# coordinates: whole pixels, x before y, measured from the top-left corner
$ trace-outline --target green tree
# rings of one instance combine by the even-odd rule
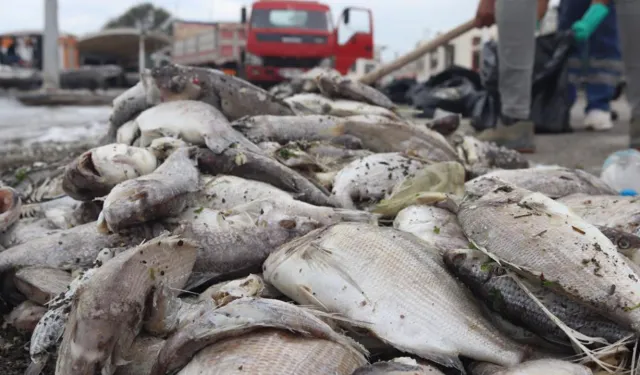
[[[139,21],[148,22],[151,29],[156,29],[164,23],[167,19],[171,17],[170,13],[161,7],[155,7],[152,3],[148,2],[131,7],[121,15],[107,22],[103,29],[123,27],[137,27]],[[168,30],[161,30],[169,33],[171,29],[169,26]]]

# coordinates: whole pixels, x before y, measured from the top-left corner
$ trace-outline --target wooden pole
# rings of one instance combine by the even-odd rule
[[[361,77],[359,81],[366,84],[371,84],[390,73],[416,60],[425,54],[432,51],[474,28],[475,24],[475,20],[470,20],[443,34],[438,36],[427,43],[400,57],[389,63],[384,65],[373,71]]]

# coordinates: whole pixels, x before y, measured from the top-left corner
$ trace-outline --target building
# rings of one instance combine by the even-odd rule
[[[372,71],[378,67],[382,62],[382,53],[386,48],[386,46],[374,46],[374,59],[364,59],[360,58],[356,60],[355,64],[351,67],[348,74],[358,77],[362,76]]]
[[[24,30],[22,31],[9,32],[0,35],[0,52],[6,57],[14,50],[16,55],[20,60],[19,64],[25,67],[42,70],[42,50],[43,46],[42,39],[42,31],[38,30]],[[58,41],[59,47],[59,51],[58,55],[60,68],[64,70],[78,68],[79,64],[79,56],[77,43],[78,39],[73,35],[65,33],[60,33]]]
[[[475,71],[479,70],[482,58],[482,50],[484,42],[491,40],[497,40],[497,28],[495,25],[485,29],[473,29],[459,36],[446,45],[439,48],[427,54],[412,64],[417,80],[425,80],[432,75],[437,74],[454,65],[470,69]],[[429,41],[420,41],[417,46],[423,45]],[[436,36],[441,34],[439,32]]]

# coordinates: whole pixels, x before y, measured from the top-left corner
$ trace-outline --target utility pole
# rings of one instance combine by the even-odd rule
[[[155,17],[152,10],[150,12],[140,19],[138,21],[138,26],[140,34],[139,39],[139,73],[143,73],[146,67],[146,50],[145,46],[146,38],[147,33],[152,29],[154,22]]]
[[[58,5],[57,0],[44,0],[44,10],[45,14],[43,40],[43,88],[48,89],[58,89],[60,81],[59,68],[59,49],[58,40],[59,36],[58,23]]]

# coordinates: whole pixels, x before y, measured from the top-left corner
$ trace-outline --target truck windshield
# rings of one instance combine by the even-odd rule
[[[301,28],[315,30],[330,31],[330,24],[328,12],[318,11],[313,11],[289,9],[252,9],[251,26],[254,28]]]

